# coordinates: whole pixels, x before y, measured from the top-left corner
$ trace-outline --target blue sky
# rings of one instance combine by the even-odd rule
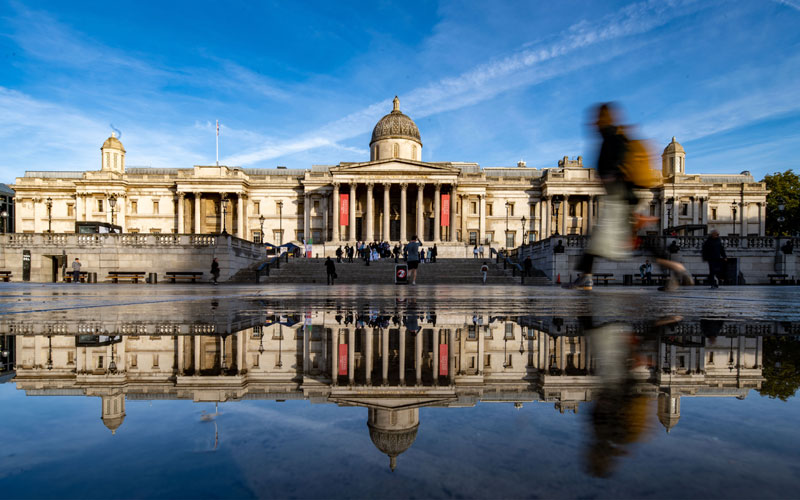
[[[586,111],[594,102],[618,100],[642,137],[652,138],[658,154],[674,134],[686,149],[688,173],[736,173],[749,169],[757,179],[777,170],[800,169],[795,149],[800,133],[800,0],[677,1],[436,2],[20,2],[0,0],[0,182],[11,182],[26,170],[99,170],[99,148],[113,126],[122,131],[128,166],[186,167],[215,161],[214,120],[222,122],[221,163],[262,169],[283,165],[293,168],[367,159],[371,128],[390,108],[394,94],[401,98],[401,108],[420,126],[424,161],[474,161],[484,166],[514,165],[521,158],[534,167],[554,167],[559,157],[583,155],[592,164],[595,140],[586,127]]]

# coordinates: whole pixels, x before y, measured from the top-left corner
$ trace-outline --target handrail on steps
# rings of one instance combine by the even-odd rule
[[[288,264],[289,252],[285,251],[280,254],[271,258],[264,262],[256,269],[255,278],[255,282],[259,284],[262,271],[265,276],[269,276],[270,272],[270,267],[274,264],[276,268],[280,268],[281,258]]]

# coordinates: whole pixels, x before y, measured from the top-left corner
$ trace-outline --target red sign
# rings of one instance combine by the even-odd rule
[[[448,375],[448,344],[439,344],[439,375],[444,376]]]
[[[397,278],[401,279],[405,279],[406,277],[406,269],[404,268],[398,268],[396,272],[396,274]]]
[[[340,194],[340,214],[339,221],[340,225],[345,226],[349,226],[349,194],[344,194]]]
[[[450,194],[441,194],[441,226],[445,227],[449,227],[450,223]]]
[[[339,344],[338,373],[340,375],[348,375],[347,357],[348,358],[348,344]]]

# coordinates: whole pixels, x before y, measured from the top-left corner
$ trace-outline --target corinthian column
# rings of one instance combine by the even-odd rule
[[[479,195],[480,205],[479,230],[479,238],[478,244],[481,245],[485,242],[486,218],[486,198],[485,194]]]
[[[356,223],[356,216],[355,212],[356,202],[356,183],[351,182],[350,186],[349,209],[349,241],[355,241],[356,239],[355,229]]]
[[[340,186],[338,182],[334,182],[333,185],[333,196],[334,200],[333,215],[333,230],[332,241],[337,243],[340,239],[340,197],[339,188]]]
[[[185,229],[184,226],[184,202],[185,194],[182,192],[178,192],[177,195],[178,211],[177,209],[178,215],[178,224],[177,231],[179,234],[183,234]]]
[[[455,237],[456,233],[455,225],[456,219],[457,189],[457,185],[453,183],[451,187],[450,200],[450,226],[449,241],[453,242],[457,241]]]
[[[440,243],[441,219],[441,213],[440,215],[441,203],[440,199],[441,193],[441,186],[440,182],[435,184],[434,207],[434,243]]]
[[[367,183],[366,214],[365,226],[366,228],[366,234],[365,239],[369,242],[374,241],[374,213],[373,192],[374,184],[370,182]]]
[[[382,238],[385,242],[390,240],[390,188],[391,184],[385,182],[383,185],[384,192],[383,197],[383,225]]]
[[[401,183],[401,196],[400,219],[400,239],[402,243],[407,241],[407,192],[408,183]]]
[[[418,183],[417,186],[418,190],[417,197],[416,222],[416,232],[421,242],[424,238],[424,228],[423,209],[424,183]]]

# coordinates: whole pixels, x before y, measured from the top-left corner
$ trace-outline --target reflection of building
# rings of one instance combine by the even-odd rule
[[[439,314],[434,318],[416,311],[396,314],[311,313],[296,318],[274,315],[259,316],[256,323],[236,322],[222,310],[214,314],[217,324],[194,322],[192,333],[160,320],[117,323],[117,329],[129,331],[122,337],[97,336],[77,322],[44,324],[52,335],[16,335],[17,387],[32,395],[87,395],[101,398],[103,422],[113,433],[124,423],[126,399],[190,399],[194,401],[225,401],[246,399],[301,399],[367,408],[367,424],[372,442],[396,465],[397,457],[411,446],[417,434],[421,406],[456,407],[473,406],[479,402],[502,402],[517,405],[527,402],[552,402],[559,411],[577,411],[580,404],[592,400],[604,382],[596,375],[597,354],[591,337],[584,336],[577,323],[556,318],[487,318]],[[681,397],[732,396],[741,398],[761,384],[762,336],[782,332],[780,324],[759,324],[758,335],[748,333],[748,325],[726,324],[718,337],[703,337],[697,324],[685,323],[676,326],[647,329],[638,326],[641,366],[631,372],[640,393],[658,399],[658,419],[668,431],[678,423]],[[405,328],[410,314],[417,314],[418,332]],[[6,330],[25,331],[24,324],[7,322],[0,325]]]
[[[14,200],[15,192],[5,184],[0,183],[0,231],[6,233],[14,233],[15,224],[14,226],[15,219]]]
[[[114,133],[102,144],[100,171],[29,171],[14,184],[18,208],[16,223],[18,232],[45,232],[52,223],[53,232],[72,232],[76,221],[117,222],[128,233],[217,233],[224,230],[240,238],[284,242],[311,238],[315,243],[363,240],[407,241],[413,234],[440,245],[440,256],[448,256],[448,247],[483,242],[506,248],[560,234],[586,234],[603,208],[598,199],[605,192],[594,170],[583,167],[582,157],[561,159],[554,167],[529,168],[522,160],[514,166],[482,168],[476,163],[422,161],[422,138],[415,122],[400,111],[397,97],[391,112],[380,119],[373,130],[368,161],[313,166],[309,169],[260,169],[219,166],[195,166],[191,168],[146,168],[126,166],[126,150]],[[722,234],[764,235],[766,188],[749,174],[721,175],[686,174],[686,152],[674,137],[661,154],[663,182],[658,187],[639,193],[650,215],[661,217],[661,228],[706,225],[719,229]]]
[[[0,383],[12,380],[14,373],[16,350],[14,346],[16,337],[11,335],[6,335],[0,334]]]

